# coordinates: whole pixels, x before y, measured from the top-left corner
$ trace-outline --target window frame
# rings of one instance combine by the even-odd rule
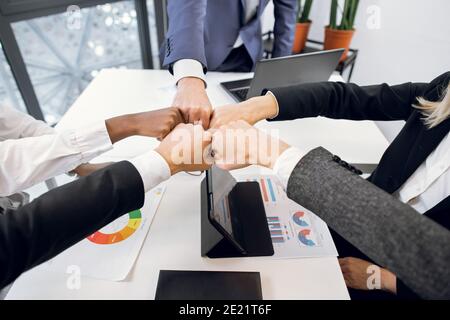
[[[6,59],[10,66],[14,78],[27,110],[30,115],[37,119],[45,121],[44,116],[33,86],[26,66],[11,26],[12,23],[65,12],[68,6],[72,5],[76,5],[82,8],[92,7],[109,3],[120,2],[124,0],[23,0],[21,1],[13,0],[0,1],[0,39]],[[139,38],[142,62],[144,69],[154,69],[152,55],[151,40],[148,17],[147,4],[147,0],[134,0],[137,17]],[[166,0],[154,0],[158,43],[161,44],[165,34],[167,22],[166,13]]]

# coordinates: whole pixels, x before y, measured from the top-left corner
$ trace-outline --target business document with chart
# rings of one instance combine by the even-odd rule
[[[79,270],[81,275],[99,279],[115,281],[120,281],[125,279],[132,268],[138,256],[165,191],[165,186],[161,185],[146,193],[144,206],[140,209],[128,213],[122,216],[65,251],[42,266],[56,272],[65,273],[71,268],[75,267]]]
[[[273,257],[278,258],[291,258],[337,256],[338,254],[328,227],[325,222],[309,210],[296,203],[288,198],[277,177],[269,175],[241,175],[237,177],[240,181],[256,181],[259,183],[267,218],[268,224],[275,253]]]

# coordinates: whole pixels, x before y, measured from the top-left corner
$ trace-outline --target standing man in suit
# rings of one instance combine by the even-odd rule
[[[172,104],[180,109],[186,122],[195,123],[201,121],[205,129],[208,128],[212,107],[205,90],[207,85],[204,74],[209,70],[226,72],[230,71],[241,72],[248,72],[254,69],[256,61],[262,58],[263,52],[261,25],[261,19],[264,9],[270,0],[168,0],[168,8],[169,28],[166,36],[166,40],[161,49],[163,63],[174,76],[177,86],[177,93]],[[273,58],[291,54],[296,15],[296,0],[273,0],[275,17]]]

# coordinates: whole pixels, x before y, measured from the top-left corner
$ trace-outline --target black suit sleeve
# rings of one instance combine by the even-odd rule
[[[0,289],[14,280],[23,272],[51,258],[80,241],[94,232],[127,212],[140,208],[144,202],[144,189],[142,180],[138,172],[131,163],[125,161],[117,163],[91,175],[50,191],[17,210],[8,210],[0,215]]]
[[[421,299],[419,295],[418,295],[408,287],[398,278],[396,280],[396,295],[398,299],[405,300],[417,300]]]
[[[424,95],[428,85],[419,83],[407,83],[395,86],[390,86],[385,84],[361,87],[355,84],[349,84],[337,82],[324,82],[322,83],[313,83],[270,89],[277,99],[279,106],[279,113],[277,117],[271,120],[277,121],[320,116],[336,119],[361,120],[378,120],[382,121],[395,120],[407,120],[414,110],[413,105],[417,103],[416,98]],[[267,92],[267,89],[262,92]]]

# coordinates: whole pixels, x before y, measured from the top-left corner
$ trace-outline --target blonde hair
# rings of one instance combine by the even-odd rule
[[[442,100],[435,102],[429,101],[422,97],[418,97],[417,99],[420,105],[416,106],[415,107],[421,110],[421,111],[424,116],[424,120],[425,124],[429,129],[433,128],[437,126],[448,118],[450,117],[450,83],[447,88],[444,92],[444,96]]]

